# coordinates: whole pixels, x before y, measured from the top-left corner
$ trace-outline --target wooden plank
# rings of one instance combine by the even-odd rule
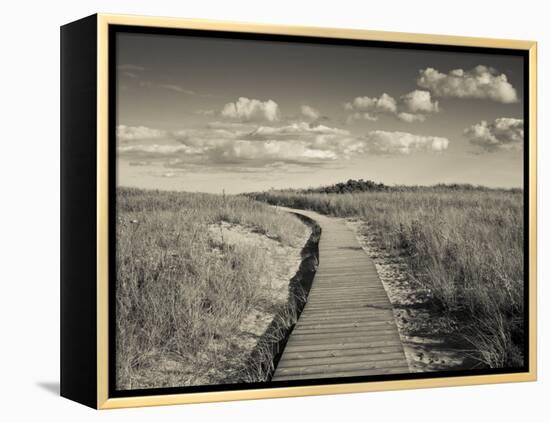
[[[368,300],[358,301],[357,303],[363,308],[367,308],[371,305],[375,304],[382,305],[391,310],[391,306],[387,297],[381,296],[376,297],[370,298]],[[318,309],[322,309],[326,308],[327,304],[322,303],[318,304],[313,301],[307,304],[310,310]],[[336,302],[334,302],[330,305],[332,309],[342,309],[345,311],[347,304]]]
[[[362,296],[359,294],[356,296],[351,295],[349,296],[337,295],[333,296],[323,297],[316,296],[315,298],[310,298],[311,302],[307,305],[311,305],[311,309],[318,308],[322,308],[328,306],[345,306],[347,305],[351,307],[355,306],[358,307],[363,307],[378,302],[379,302],[385,305],[388,301],[387,297],[378,296]]]
[[[338,293],[331,295],[317,294],[308,298],[311,300],[310,304],[318,304],[331,303],[343,301],[343,302],[358,301],[362,301],[367,302],[370,300],[381,299],[385,300],[388,298],[379,294],[367,294],[367,295],[360,293],[355,294],[351,293],[350,294],[342,293]]]
[[[306,330],[321,327],[328,329],[332,328],[337,329],[349,327],[362,327],[385,326],[387,325],[392,327],[396,324],[392,319],[388,318],[384,319],[378,319],[366,318],[361,320],[347,319],[342,319],[339,321],[329,320],[331,321],[306,321],[305,319],[298,325],[296,325],[294,330]]]
[[[325,282],[333,279],[334,278],[342,278],[343,280],[353,278],[362,275],[369,278],[376,278],[377,272],[375,268],[366,267],[362,267],[357,265],[351,265],[348,267],[338,266],[328,267],[322,271],[322,272],[319,276],[321,281]]]
[[[354,356],[361,355],[382,354],[386,354],[400,352],[402,351],[402,347],[400,343],[393,345],[382,347],[360,348],[322,349],[324,350],[300,351],[293,352],[291,351],[285,352],[285,359],[290,360],[310,358],[333,357]]]
[[[350,305],[336,303],[329,306],[317,305],[313,305],[307,309],[309,311],[330,311],[342,311],[351,310]],[[370,301],[363,303],[361,303],[354,308],[356,310],[362,310],[366,309],[373,308],[387,309],[388,311],[392,307],[386,303],[388,302],[381,299],[377,300]]]
[[[296,346],[300,345],[304,346],[308,345],[312,346],[317,345],[335,343],[352,343],[376,341],[395,341],[400,339],[398,334],[388,333],[383,333],[370,336],[357,336],[339,337],[329,336],[312,338],[306,339],[302,336],[299,336],[298,339],[292,341],[292,346]],[[283,354],[284,357],[284,351]]]
[[[340,295],[319,297],[311,298],[311,300],[306,304],[312,308],[321,308],[327,305],[327,301],[327,298],[338,298],[342,299],[342,304],[338,301],[333,301],[328,303],[329,304],[338,308],[346,308],[338,306],[345,306],[345,302],[355,301],[355,302],[363,304],[369,304],[379,302],[385,304],[389,303],[388,297],[380,295],[380,294],[368,296],[364,298],[355,299],[352,293],[348,296],[344,296]]]
[[[375,303],[380,303],[385,305],[387,302],[387,297],[377,296],[369,296],[365,298],[354,298],[353,296],[345,297],[341,297],[335,298],[331,301],[326,298],[318,299],[320,297],[312,298],[311,307],[310,309],[312,310],[316,308],[322,308],[324,309],[328,307],[333,308],[342,308],[346,309],[346,307],[353,308],[364,308]]]
[[[357,275],[354,280],[346,280],[336,277],[331,277],[329,282],[320,282],[315,285],[315,290],[322,291],[332,289],[361,288],[369,288],[372,290],[379,290],[377,285],[378,281],[371,283],[367,280],[365,280],[365,276]]]
[[[316,292],[312,294],[310,298],[312,301],[308,302],[308,305],[316,305],[318,300],[320,302],[324,300],[336,297],[342,297],[350,299],[357,297],[362,296],[361,298],[371,299],[376,300],[380,299],[385,301],[389,303],[388,297],[383,293],[374,293],[364,294],[358,290],[354,290],[350,292],[343,291],[345,292],[337,291],[333,293],[324,293]]]
[[[304,321],[294,327],[295,331],[304,329],[308,329],[320,327],[325,327],[328,329],[333,328],[348,327],[354,326],[359,327],[363,326],[367,327],[387,324],[393,328],[394,322],[392,316],[386,316],[386,318],[382,318],[377,316],[373,317],[357,316],[350,316],[352,317],[340,318],[329,318],[331,317],[314,319],[312,318],[304,319]]]
[[[389,318],[393,319],[393,314],[391,310],[376,309],[370,308],[363,308],[365,309],[332,312],[328,310],[304,313],[300,317],[305,322],[309,321],[330,320],[340,320],[349,319],[355,321],[355,319],[365,319],[369,318],[373,320],[384,320]]]
[[[337,277],[331,277],[329,282],[320,282],[315,286],[315,290],[319,290],[321,291],[329,289],[361,288],[377,289],[376,280],[372,283],[365,279],[365,275],[357,275],[352,279],[344,279]]]
[[[354,331],[338,333],[329,333],[299,334],[299,339],[295,342],[302,342],[304,343],[312,341],[324,341],[322,340],[331,341],[345,341],[351,342],[360,340],[375,339],[385,336],[389,337],[394,336],[395,330],[387,330],[367,331],[357,332],[359,331]]]
[[[401,342],[399,338],[395,337],[394,338],[369,340],[356,340],[353,342],[339,342],[332,340],[326,344],[322,342],[309,344],[299,344],[298,341],[293,341],[288,342],[285,348],[285,354],[288,352],[292,353],[295,352],[320,351],[337,350],[349,350],[358,348],[365,349],[381,347],[387,347],[396,345],[401,346]]]
[[[326,338],[336,340],[342,338],[361,339],[381,335],[390,335],[395,332],[395,328],[392,326],[376,326],[372,328],[350,328],[338,331],[329,330],[322,328],[312,331],[300,331],[295,334],[304,340],[321,339]]]
[[[375,369],[350,371],[346,371],[323,373],[300,375],[286,375],[278,376],[276,373],[272,380],[274,381],[287,380],[313,380],[331,378],[340,378],[351,377],[368,376],[390,374],[406,374],[410,373],[409,368],[405,366],[394,367],[383,369]]]
[[[278,376],[289,375],[303,375],[321,373],[327,373],[344,371],[361,370],[367,371],[372,370],[377,370],[394,367],[403,367],[402,357],[397,359],[389,360],[382,359],[377,361],[369,361],[367,358],[366,361],[358,361],[343,363],[334,363],[315,365],[309,365],[298,367],[282,367],[277,369]]]
[[[363,328],[366,330],[374,330],[377,328],[389,328],[393,329],[395,323],[387,320],[383,320],[381,321],[354,322],[341,324],[325,324],[321,323],[309,324],[302,324],[294,329],[292,333],[294,334],[319,333],[322,331],[324,333],[340,333],[346,330],[354,330]]]
[[[310,329],[320,327],[326,327],[327,329],[334,328],[353,326],[359,327],[364,326],[368,327],[370,326],[383,325],[387,324],[393,327],[394,323],[392,316],[386,316],[386,318],[381,318],[377,316],[373,317],[353,316],[352,317],[340,318],[332,318],[306,319],[298,325],[295,326],[294,330]]]
[[[312,295],[317,294],[325,294],[341,292],[345,293],[358,292],[368,294],[385,294],[385,292],[381,292],[379,288],[375,285],[366,283],[365,281],[350,284],[340,284],[337,282],[332,283],[331,285],[323,286],[316,286],[310,294]]]
[[[339,295],[348,296],[352,296],[361,295],[367,297],[380,297],[387,298],[386,292],[380,292],[370,287],[360,286],[350,286],[348,287],[336,287],[327,289],[316,287],[315,291],[310,293],[310,299],[321,297],[322,298],[330,298]]]
[[[315,299],[315,302],[328,299],[339,298],[383,298],[387,299],[387,295],[384,293],[380,293],[373,290],[369,288],[362,289],[359,287],[355,288],[345,289],[340,288],[333,290],[317,290],[311,293],[308,299],[312,300]]]
[[[330,310],[326,307],[322,307],[315,310],[313,306],[308,309],[307,314],[305,308],[302,314],[303,318],[316,317],[322,317],[326,316],[337,317],[356,316],[358,315],[362,316],[366,316],[373,315],[373,316],[380,315],[392,316],[392,309],[382,302],[382,306],[377,308],[375,307],[363,307],[351,309],[342,309]]]
[[[329,294],[320,294],[318,293],[307,299],[311,300],[310,304],[322,305],[327,304],[333,304],[336,302],[340,304],[348,303],[353,302],[363,302],[367,303],[373,300],[387,300],[387,296],[384,294],[364,294],[360,292],[352,293],[339,292],[331,295]]]
[[[309,357],[291,358],[287,357],[279,362],[278,367],[280,369],[289,369],[309,367],[328,364],[344,364],[353,363],[357,364],[359,360],[362,363],[368,363],[373,362],[377,363],[383,360],[387,362],[394,360],[400,361],[402,358],[402,351],[384,352],[375,352],[371,351],[367,353],[365,350],[359,350],[358,354],[354,355],[330,355],[323,357]]]
[[[340,275],[344,276],[351,277],[358,274],[365,274],[369,276],[374,276],[376,272],[376,267],[362,264],[361,263],[362,258],[356,258],[358,259],[350,260],[346,259],[346,264],[337,263],[337,262],[330,263],[324,262],[327,266],[323,269],[320,275],[324,277],[331,276]]]

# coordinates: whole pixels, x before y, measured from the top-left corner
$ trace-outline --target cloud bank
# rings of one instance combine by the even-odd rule
[[[191,166],[200,166],[211,169],[225,167],[237,172],[241,171],[252,172],[279,166],[296,165],[306,168],[310,166],[326,166],[361,155],[376,154],[409,154],[422,151],[427,152],[441,152],[447,148],[449,142],[446,138],[410,134],[405,132],[372,131],[360,136],[353,135],[347,130],[315,123],[297,122],[278,126],[236,122],[214,122],[203,128],[193,128],[170,132],[146,127],[131,127],[123,125],[116,129],[119,140],[124,139],[129,141],[118,144],[118,155],[134,163],[145,163],[163,166],[169,168],[185,168]]]
[[[436,97],[446,97],[488,99],[502,103],[514,103],[518,101],[516,90],[510,83],[505,74],[498,74],[495,69],[480,65],[469,71],[461,69],[452,70],[447,74],[443,73],[433,68],[427,68],[420,71],[417,80],[417,85],[432,92]]]
[[[135,126],[119,125],[116,129],[116,135],[118,141],[124,143],[134,141],[150,140],[159,139],[166,136],[166,131],[162,130],[149,128],[144,126]]]
[[[449,142],[447,138],[432,136],[415,135],[410,133],[402,132],[393,132],[377,130],[368,133],[365,138],[370,147],[370,151],[377,154],[408,154],[421,151],[432,152],[442,152],[448,148]]]
[[[508,118],[498,118],[493,122],[482,121],[464,130],[464,134],[472,144],[480,147],[484,150],[490,152],[500,150],[522,150],[524,141],[524,123],[522,119]]]

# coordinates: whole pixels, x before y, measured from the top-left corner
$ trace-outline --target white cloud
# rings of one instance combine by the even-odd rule
[[[137,144],[135,145],[127,145],[121,146],[116,150],[123,155],[131,155],[135,157],[141,156],[151,158],[160,158],[168,156],[172,156],[181,153],[193,155],[194,154],[202,154],[205,150],[201,147],[194,147],[183,144],[160,145],[156,144],[150,145]]]
[[[439,111],[439,102],[433,101],[429,91],[415,90],[400,97],[399,102],[389,95],[385,93],[378,98],[374,97],[357,97],[351,102],[344,104],[345,109],[352,112],[347,118],[347,123],[362,119],[372,121],[377,121],[382,114],[394,116],[400,120],[408,123],[417,122],[422,122],[426,120],[426,114],[435,113]]]
[[[497,118],[494,122],[490,123],[483,121],[468,128],[464,131],[465,136],[469,139],[471,143],[480,147],[487,151],[506,150],[518,150],[522,149],[524,140],[524,124],[522,119],[508,118]]]
[[[401,97],[402,102],[409,112],[416,113],[435,113],[439,111],[439,103],[436,101],[432,101],[431,95],[429,91],[415,90]]]
[[[466,98],[489,99],[502,103],[513,103],[518,101],[516,90],[510,83],[505,74],[498,74],[496,70],[485,66],[480,65],[469,71],[465,71],[462,69],[451,70],[448,74],[442,73],[433,68],[428,68],[421,70],[417,82],[418,86],[430,90],[436,97],[449,97]]]
[[[366,113],[355,112],[347,117],[346,121],[348,124],[354,121],[355,120],[360,120],[362,119],[370,121],[376,121],[380,118],[379,117],[378,115],[374,115],[370,113],[364,112]]]
[[[259,126],[247,134],[244,138],[248,139],[263,140],[286,140],[293,139],[300,140],[311,139],[316,136],[323,135],[330,135],[349,136],[350,132],[346,130],[338,128],[330,127],[320,124],[315,125],[304,122],[296,122],[291,124],[277,127],[269,126]]]
[[[346,103],[345,106],[346,110],[357,112],[365,112],[370,114],[383,113],[395,113],[397,110],[397,103],[395,99],[384,92],[380,97],[369,97],[367,96],[357,97],[350,103]]]
[[[415,114],[406,112],[402,112],[397,115],[398,119],[408,123],[419,122],[424,122],[426,119],[425,115],[421,114]]]
[[[156,87],[179,93],[190,95],[195,95],[196,93],[192,90],[186,89],[179,85],[173,84],[154,84]]]
[[[213,156],[222,162],[239,162],[255,160],[262,164],[273,161],[288,162],[302,162],[302,163],[334,160],[339,156],[333,151],[314,148],[306,143],[293,141],[266,141],[258,142],[243,140],[234,140],[236,141],[226,145],[224,149],[214,150]]]
[[[119,125],[116,129],[116,134],[118,142],[126,142],[135,141],[150,140],[162,138],[166,136],[168,132],[161,130],[155,129],[144,126],[135,126]]]
[[[278,104],[272,100],[263,101],[255,99],[250,99],[245,97],[241,97],[235,102],[231,102],[226,104],[221,111],[221,115],[225,117],[236,119],[243,121],[260,121],[265,120],[270,122],[277,121],[280,113]]]
[[[437,152],[441,152],[447,149],[449,144],[449,140],[442,137],[416,135],[404,132],[391,132],[378,130],[369,132],[365,137],[370,152],[378,154],[408,154],[419,151]]]
[[[178,93],[189,95],[193,95],[197,94],[193,91],[176,84],[162,84],[150,81],[145,80],[141,80],[137,83],[140,87],[156,89],[160,89],[172,91]]]
[[[301,108],[301,113],[307,118],[312,119],[310,120],[315,120],[319,119],[320,115],[319,111],[312,107],[308,105],[302,105]]]
[[[208,123],[206,127],[214,129],[235,130],[251,130],[257,126],[253,123],[239,122],[217,121],[213,121]]]

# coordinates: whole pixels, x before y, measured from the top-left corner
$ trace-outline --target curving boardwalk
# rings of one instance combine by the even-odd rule
[[[290,209],[284,209],[295,213],[299,213],[317,221],[322,230],[319,246],[319,264],[306,305],[290,336],[274,374],[272,381],[374,375],[397,373],[408,373],[409,369],[394,319],[391,305],[372,260],[365,254],[351,230],[347,227],[342,219],[332,218],[310,211]]]

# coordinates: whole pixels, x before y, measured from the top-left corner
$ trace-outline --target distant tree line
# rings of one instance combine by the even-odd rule
[[[483,186],[464,183],[440,183],[432,185],[387,185],[369,180],[357,179],[350,179],[344,182],[317,187],[312,187],[300,189],[296,188],[292,189],[276,189],[272,188],[265,192],[255,192],[243,194],[244,195],[262,201],[266,193],[284,193],[307,194],[346,194],[364,192],[424,192],[429,191],[433,192],[464,191],[501,191],[515,193],[520,193],[524,190],[521,188],[492,188]]]
[[[363,192],[386,191],[390,188],[382,183],[377,183],[373,181],[360,179],[356,180],[350,178],[347,182],[343,182],[330,185],[313,188],[310,188],[299,190],[304,193],[335,193],[339,194],[346,193]]]

